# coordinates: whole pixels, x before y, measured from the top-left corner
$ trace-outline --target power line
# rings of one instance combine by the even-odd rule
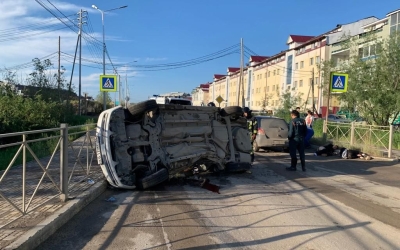
[[[194,63],[205,61],[211,58],[213,58],[217,56],[222,55],[225,53],[232,52],[237,53],[238,51],[237,46],[238,48],[239,44],[237,44],[216,52],[203,56],[192,59],[182,61],[178,62],[161,64],[150,65],[146,65],[134,64],[135,68],[152,68],[173,67],[180,66],[184,65]],[[134,63],[132,62],[128,63],[118,65],[118,66],[122,66],[132,64]]]

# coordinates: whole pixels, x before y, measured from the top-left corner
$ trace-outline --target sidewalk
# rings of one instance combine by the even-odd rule
[[[58,151],[53,158],[48,170],[51,180],[46,174],[41,184],[37,189],[38,183],[44,174],[43,170],[35,160],[26,164],[26,190],[25,205],[27,213],[24,217],[18,209],[23,210],[22,182],[22,166],[13,167],[4,177],[0,185],[0,191],[14,206],[5,199],[0,196],[0,249],[32,249],[44,240],[84,207],[105,190],[106,186],[106,182],[96,159],[95,153],[92,149],[94,146],[94,137],[91,136],[92,144],[85,142],[84,144],[85,137],[82,137],[71,143],[74,148],[68,147],[68,171],[70,180],[69,185],[69,201],[64,203],[60,201],[59,196],[60,193],[56,186],[59,187],[60,179],[60,155]],[[51,156],[40,159],[41,164],[46,167]],[[30,203],[29,202],[36,188],[37,190]],[[4,171],[0,171],[0,177],[3,175]],[[89,152],[89,157],[85,157],[87,152]],[[91,168],[87,169],[87,162]],[[80,150],[84,153],[79,154]]]

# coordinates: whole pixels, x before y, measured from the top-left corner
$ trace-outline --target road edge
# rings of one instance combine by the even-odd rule
[[[81,210],[106,190],[107,186],[106,180],[102,180],[95,184],[87,190],[82,193],[75,198],[69,201],[62,207],[53,214],[48,217],[38,224],[33,228],[29,230],[20,237],[15,241],[4,248],[8,250],[13,249],[27,250],[34,249],[42,243]]]

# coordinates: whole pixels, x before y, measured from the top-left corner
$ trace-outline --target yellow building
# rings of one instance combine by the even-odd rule
[[[390,33],[400,29],[400,10],[388,13],[387,17],[380,20],[375,17],[364,18],[355,22],[337,26],[332,30],[317,36],[290,35],[286,42],[288,49],[269,57],[263,56],[251,56],[247,67],[243,69],[244,94],[241,86],[239,89],[240,75],[240,68],[228,67],[226,75],[214,75],[214,80],[209,89],[209,99],[217,104],[215,100],[220,95],[224,100],[220,107],[242,105],[242,92],[246,106],[255,111],[276,111],[281,105],[281,97],[283,93],[290,92],[291,96],[301,96],[301,101],[297,104],[304,111],[311,109],[314,101],[316,111],[321,114],[327,105],[327,86],[322,85],[326,78],[320,68],[323,62],[331,59],[338,64],[348,60],[351,51],[343,47],[342,39],[346,35],[361,38],[373,33],[380,39],[387,37]],[[374,56],[374,43],[361,40],[357,53],[362,53],[362,57],[367,59]],[[338,109],[341,105],[337,95],[331,95],[330,106]]]
[[[202,84],[194,89],[192,92],[192,102],[194,106],[203,106],[207,105],[210,101],[210,97],[209,92],[210,83],[205,83],[207,84]]]
[[[227,77],[226,75],[215,74],[214,77],[213,83],[210,85],[209,90],[209,102],[214,102],[218,107],[216,100],[217,97],[220,96],[225,100],[226,94],[226,90],[227,83],[226,85]],[[224,104],[225,103],[220,103],[223,105],[221,105],[223,108]]]
[[[240,93],[239,90],[240,72],[240,68],[234,67],[228,67],[227,70],[227,92],[226,105],[229,106],[242,106],[241,103],[241,98],[239,98],[239,105],[238,102],[238,98]]]
[[[300,36],[290,36],[287,43],[291,48],[293,43],[296,42],[301,45],[296,46],[291,50],[293,58],[292,79],[291,84],[287,84],[287,90],[291,91],[292,95],[298,96],[302,100],[298,104],[302,112],[309,110],[313,110],[313,97],[314,99],[314,106],[316,111],[319,112],[321,106],[319,100],[321,100],[322,93],[321,84],[321,73],[318,66],[321,62],[326,59],[328,55],[327,46],[327,35],[321,35],[316,37]]]

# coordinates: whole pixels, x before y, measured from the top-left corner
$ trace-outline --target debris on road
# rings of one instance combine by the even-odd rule
[[[207,178],[203,179],[201,178],[197,179],[193,179],[191,178],[186,180],[188,183],[189,184],[193,186],[199,186],[204,189],[206,189],[213,192],[220,194],[219,190],[220,188],[219,186],[212,184],[211,184],[209,179]]]
[[[112,196],[107,199],[105,199],[105,201],[110,202],[115,202],[116,200],[116,198]]]

